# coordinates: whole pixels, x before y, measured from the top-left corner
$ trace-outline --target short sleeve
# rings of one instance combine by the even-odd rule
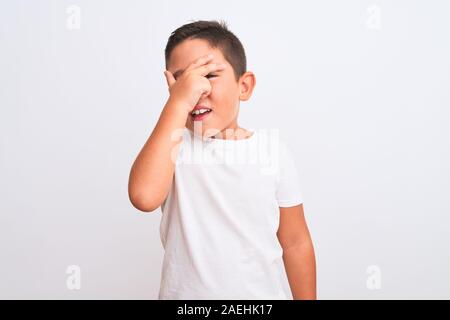
[[[285,142],[281,139],[279,146],[280,146],[279,155],[279,168],[277,176],[276,199],[279,207],[289,207],[298,205],[303,203],[303,194],[300,183],[298,171],[291,151]]]

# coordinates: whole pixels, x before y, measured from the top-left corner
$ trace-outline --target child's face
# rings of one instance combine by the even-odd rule
[[[196,105],[205,106],[213,110],[202,120],[196,121],[195,128],[196,132],[201,129],[201,134],[205,134],[206,130],[216,129],[222,132],[222,138],[225,138],[225,129],[238,129],[237,121],[240,101],[249,99],[256,82],[253,73],[247,72],[236,81],[233,69],[231,65],[224,57],[220,49],[216,48],[211,48],[205,40],[200,39],[184,40],[173,49],[167,69],[173,74],[178,70],[183,70],[189,66],[192,62],[199,58],[211,53],[215,56],[210,62],[215,63],[226,63],[226,68],[206,75],[211,85],[211,92],[208,96],[203,95],[199,100]],[[194,131],[194,122],[192,116],[189,114],[186,124],[187,129]],[[217,136],[216,132],[208,131],[207,136]]]

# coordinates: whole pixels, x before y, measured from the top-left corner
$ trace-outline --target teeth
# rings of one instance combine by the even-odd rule
[[[210,109],[197,109],[199,110],[195,110],[190,113],[193,115],[198,115],[212,110]]]

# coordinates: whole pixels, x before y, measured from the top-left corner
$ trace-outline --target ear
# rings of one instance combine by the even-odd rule
[[[245,101],[249,99],[251,96],[254,88],[256,84],[256,79],[255,75],[251,72],[247,71],[240,77],[239,81],[239,85],[240,93],[239,97],[241,101]]]

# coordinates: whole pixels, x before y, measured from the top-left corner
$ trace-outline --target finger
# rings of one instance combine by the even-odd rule
[[[196,69],[196,71],[198,71],[200,75],[205,76],[210,73],[215,71],[219,71],[223,70],[228,66],[224,63],[210,63],[205,65],[204,65]]]
[[[176,81],[171,72],[167,70],[163,72],[165,73],[164,74],[166,78],[167,84],[169,87],[170,88]]]
[[[186,71],[192,70],[209,62],[214,58],[214,56],[213,54],[209,54],[199,58],[190,64],[186,69]]]

